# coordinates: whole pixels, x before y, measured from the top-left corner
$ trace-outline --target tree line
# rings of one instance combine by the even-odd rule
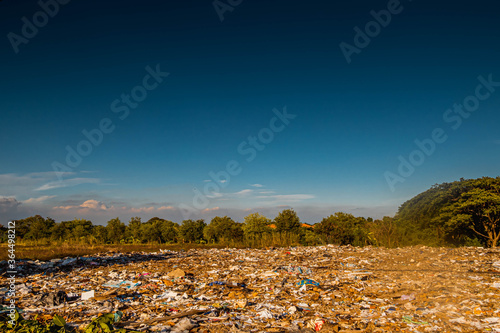
[[[339,212],[324,219],[319,223],[312,225],[301,222],[296,212],[292,209],[284,209],[272,220],[259,213],[248,214],[240,224],[227,216],[215,216],[208,224],[202,219],[194,220],[190,219],[177,223],[158,217],[154,217],[144,222],[138,217],[132,217],[126,224],[118,218],[110,219],[106,225],[94,225],[90,220],[78,219],[68,221],[56,222],[50,217],[44,218],[38,215],[15,221],[17,238],[26,241],[47,241],[98,244],[152,244],[194,243],[203,244],[223,244],[245,246],[300,245],[314,245],[330,243],[344,244],[351,244],[360,246],[372,244],[383,245],[376,242],[369,227],[379,225],[383,221],[355,217],[351,214]],[[3,227],[1,237],[1,241],[6,241],[7,235]]]
[[[436,184],[426,191],[403,203],[394,217],[384,217],[380,219],[365,218],[342,212],[337,212],[312,225],[302,223],[293,209],[284,209],[272,220],[258,213],[250,214],[240,223],[227,216],[216,216],[208,223],[203,220],[185,220],[179,223],[156,217],[144,222],[138,217],[134,217],[126,224],[118,218],[111,219],[106,226],[93,225],[91,221],[78,219],[56,223],[53,219],[37,215],[16,221],[16,235],[18,239],[29,241],[44,240],[62,242],[81,242],[93,244],[197,243],[202,244],[225,244],[235,246],[275,246],[332,244],[361,246],[372,245],[376,246],[395,247],[421,244],[431,246],[484,246],[497,247],[500,241],[500,178],[483,177],[478,179],[463,179],[450,183]],[[3,226],[0,230],[0,241],[7,242],[7,229]]]

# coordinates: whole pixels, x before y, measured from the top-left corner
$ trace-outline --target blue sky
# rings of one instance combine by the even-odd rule
[[[78,1],[40,1],[53,11],[51,18],[37,1],[0,1],[1,62],[0,183],[0,222],[41,214],[59,221],[83,217],[101,225],[118,216],[125,222],[135,215],[147,220],[154,215],[178,222],[186,218],[211,218],[217,215],[228,215],[239,221],[255,210],[273,218],[281,209],[293,207],[303,221],[313,223],[339,210],[373,218],[394,214],[400,204],[437,183],[486,176],[498,176],[500,157],[499,119],[500,83],[500,35],[496,2],[480,0],[473,3],[436,4],[430,1],[352,1],[341,4],[324,1],[234,1],[230,11],[227,2],[193,1],[172,4],[159,1],[90,3]],[[390,13],[390,22],[369,33],[369,45],[356,44],[355,26],[364,32],[375,19],[373,13]],[[414,140],[430,140],[435,129],[441,129],[446,141],[434,144],[431,153],[419,152]],[[224,172],[231,163],[233,174],[225,183],[213,180],[209,174]],[[400,172],[400,157],[415,162],[409,175]],[[343,42],[357,48],[348,61],[339,45]],[[470,101],[472,111],[454,112],[453,105]],[[80,153],[80,159],[67,162],[68,148]],[[28,29],[34,20],[39,20],[36,34]],[[94,144],[82,133],[94,133]]]

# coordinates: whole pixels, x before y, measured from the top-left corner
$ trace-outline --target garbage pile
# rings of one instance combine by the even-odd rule
[[[22,262],[17,281],[15,303],[23,318],[62,316],[68,324],[76,328],[84,327],[97,317],[104,314],[114,314],[116,327],[147,332],[421,332],[500,332],[500,251],[495,249],[475,248],[444,248],[414,247],[395,249],[326,245],[328,246],[261,249],[192,249],[188,251],[163,251],[156,253],[134,253],[130,254],[108,253],[90,257],[68,258],[46,262]],[[9,283],[4,261],[0,281],[1,311],[7,311]]]

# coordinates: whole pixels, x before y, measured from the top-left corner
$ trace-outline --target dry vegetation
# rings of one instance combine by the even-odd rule
[[[20,244],[16,244],[16,259],[21,259],[40,260],[44,261],[56,258],[75,257],[89,255],[106,252],[113,252],[126,253],[142,251],[149,252],[159,251],[160,249],[167,250],[186,250],[194,248],[222,248],[226,246],[220,245],[180,244],[110,244],[106,245],[72,244],[68,243],[56,244],[45,243],[39,244],[35,242],[23,242]],[[8,250],[7,244],[0,244],[0,260],[7,260]]]

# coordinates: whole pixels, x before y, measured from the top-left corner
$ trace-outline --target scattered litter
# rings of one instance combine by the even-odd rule
[[[83,292],[81,296],[81,300],[87,300],[92,298],[96,295],[95,294],[94,290],[86,292]]]
[[[310,285],[319,286],[319,283],[314,281],[310,279],[304,279],[306,280],[302,280],[299,282],[298,283],[299,286]]]
[[[16,260],[18,271],[16,283],[15,305],[24,318],[54,318],[57,313],[72,327],[113,327],[145,332],[233,332],[397,332],[500,332],[500,253],[490,249],[470,247],[456,248],[431,248],[422,246],[395,249],[326,245],[328,246],[258,249],[191,249],[187,251],[162,250],[156,253],[103,253],[85,257],[56,259],[46,261]],[[6,260],[0,266],[0,313],[5,316],[11,299]]]
[[[183,277],[187,274],[182,270],[180,269],[174,269],[176,270],[172,271],[169,273],[168,274],[169,277],[178,278]]]
[[[48,307],[54,307],[63,304],[67,299],[67,294],[63,291],[60,291],[56,292],[52,292],[46,293],[41,296],[40,300],[42,304]]]

